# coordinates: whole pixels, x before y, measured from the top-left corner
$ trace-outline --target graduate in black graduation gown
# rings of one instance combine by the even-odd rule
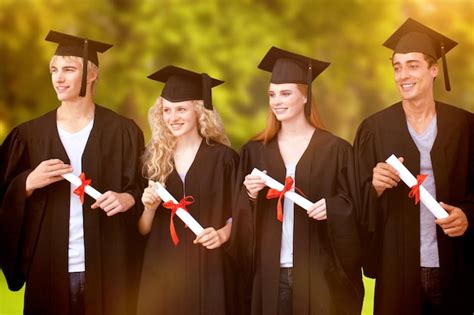
[[[139,205],[142,188],[140,158],[144,145],[142,132],[134,122],[92,102],[92,87],[98,76],[98,64],[97,53],[107,50],[110,45],[51,31],[46,39],[60,44],[50,63],[53,86],[62,105],[40,117],[21,124],[10,132],[3,144],[0,172],[0,199],[1,203],[0,224],[1,265],[10,289],[16,291],[26,283],[24,306],[24,314],[107,314],[111,315],[132,314],[136,307],[137,258],[141,254],[136,252],[138,235],[135,228],[139,216],[134,204]],[[74,171],[59,135],[58,127],[73,133],[91,123],[93,118],[93,125],[82,155],[82,170],[91,181],[93,187],[104,193],[96,202],[88,196],[84,197],[82,225],[85,269],[82,273],[82,289],[74,285],[75,294],[69,291],[72,284],[68,270],[70,245],[69,240],[70,199],[79,197],[71,193],[71,184],[59,176]],[[88,58],[83,57],[84,50],[88,51]]]
[[[150,186],[144,191],[142,199],[145,209],[139,223],[139,228],[142,234],[149,234],[146,246],[139,293],[138,314],[142,315],[149,314],[233,314],[235,307],[233,303],[233,290],[231,262],[222,245],[229,239],[231,226],[232,193],[238,156],[229,146],[230,142],[225,134],[220,119],[211,102],[211,88],[224,82],[209,77],[207,74],[199,74],[173,66],[167,66],[148,77],[166,83],[161,95],[149,112],[149,119],[152,130],[152,138],[147,146],[144,160],[145,172],[150,180]],[[186,206],[190,214],[206,229],[196,237],[177,216],[172,216],[173,211],[167,203],[162,203],[153,188],[154,180],[164,184],[169,193],[179,201],[184,200],[191,202]],[[175,231],[170,230],[173,223]]]
[[[396,83],[403,100],[365,119],[358,129],[354,146],[359,184],[362,193],[361,222],[364,231],[364,274],[376,279],[374,314],[472,314],[473,283],[472,246],[472,232],[474,204],[474,128],[472,114],[459,108],[433,100],[433,82],[438,73],[437,59],[442,58],[441,47],[442,42],[446,53],[457,44],[453,41],[409,18],[384,45],[394,50],[393,63]],[[421,263],[420,233],[428,229],[426,223],[420,228],[420,205],[408,197],[410,190],[400,179],[393,168],[384,161],[392,154],[402,158],[404,164],[414,176],[420,174],[420,152],[409,131],[408,125],[419,134],[424,134],[433,119],[436,119],[437,132],[429,154],[434,175],[435,197],[449,213],[449,218],[438,220],[431,215],[433,239],[437,244],[435,255],[439,263]],[[436,274],[431,280],[422,278],[423,272]]]
[[[231,244],[232,253],[240,260],[239,266],[247,266],[248,292],[251,296],[250,314],[360,314],[363,297],[358,236],[355,217],[356,191],[354,184],[352,149],[351,145],[323,129],[311,100],[311,81],[330,64],[272,47],[258,67],[273,73],[269,89],[269,113],[266,130],[242,147],[239,166],[240,180],[240,191],[236,201]],[[294,183],[314,205],[308,212],[296,205],[284,210],[280,221],[277,214],[277,199],[267,199],[266,195],[269,190],[259,176],[250,174],[253,168],[258,168],[281,183],[285,183],[286,164],[296,164]],[[290,220],[294,216],[292,223],[288,221],[291,232],[286,232],[285,220]]]

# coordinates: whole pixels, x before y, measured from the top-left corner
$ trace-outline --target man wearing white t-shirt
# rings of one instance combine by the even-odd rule
[[[143,134],[134,122],[94,103],[92,97],[94,85],[98,77],[98,63],[97,52],[105,52],[111,45],[51,31],[45,40],[58,43],[58,48],[50,63],[52,84],[61,103],[58,108],[38,118],[20,125],[9,134],[4,143],[0,173],[0,199],[2,206],[0,213],[0,244],[5,250],[0,255],[2,267],[10,289],[18,291],[26,282],[24,314],[131,314],[135,307],[135,288],[140,256],[134,232],[138,210],[135,206],[141,195],[142,187],[139,158],[143,148]],[[104,193],[97,201],[82,195],[61,176],[72,173],[78,176],[82,173],[92,181],[91,186]]]

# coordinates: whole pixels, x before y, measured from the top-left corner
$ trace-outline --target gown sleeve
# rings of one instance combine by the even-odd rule
[[[345,289],[349,291],[347,295],[353,298],[344,302],[353,306],[355,312],[359,311],[362,303],[364,292],[361,273],[361,246],[356,221],[356,212],[358,193],[355,178],[355,168],[352,147],[345,142],[339,145],[338,153],[335,160],[337,164],[337,192],[335,195],[326,197],[327,217],[328,232],[334,255],[337,264],[341,271],[349,282]]]
[[[0,214],[0,260],[1,266],[10,290],[17,291],[23,286],[25,279],[24,271],[22,273],[22,246],[25,236],[25,220],[27,209],[27,200],[25,192],[26,179],[30,172],[29,160],[27,146],[19,131],[16,127],[7,137],[4,142],[0,153],[1,157],[0,174],[0,201],[1,205]]]
[[[358,188],[358,206],[357,221],[361,238],[362,250],[362,263],[365,275],[372,278],[376,277],[376,269],[377,263],[376,258],[377,246],[377,232],[381,227],[383,215],[386,208],[386,194],[378,198],[375,190],[372,185],[373,168],[380,162],[377,157],[378,156],[376,138],[369,121],[365,120],[360,126],[357,131],[354,143],[355,173],[356,181]]]
[[[232,229],[229,248],[229,252],[238,266],[245,279],[250,279],[252,273],[255,242],[254,237],[255,229],[254,214],[256,205],[255,202],[250,200],[247,194],[246,188],[243,184],[245,176],[250,173],[253,166],[251,156],[252,148],[247,144],[241,149],[234,188],[234,195],[232,221]]]
[[[235,188],[237,182],[236,178],[237,174],[239,160],[239,156],[236,152],[232,150],[228,150],[225,160],[226,160],[224,167],[225,167],[224,173],[226,186],[224,188],[224,202],[227,206],[224,210],[224,218],[225,222],[221,222],[223,227],[227,222],[227,220],[231,219],[233,214],[232,212]]]
[[[123,128],[122,134],[124,147],[122,150],[123,157],[122,159],[123,163],[122,170],[123,186],[121,192],[128,193],[135,199],[135,206],[127,211],[133,222],[137,223],[143,209],[141,199],[142,194],[147,185],[146,179],[142,175],[142,163],[141,159],[144,149],[144,137],[141,130],[132,120],[126,119]]]
[[[130,281],[129,286],[132,292],[137,292],[138,290],[146,240],[138,231],[138,222],[144,208],[141,199],[142,194],[147,185],[147,181],[142,175],[142,163],[141,159],[144,149],[144,137],[140,128],[131,119],[125,119],[122,134],[123,139],[122,158],[122,179],[123,186],[121,192],[130,194],[135,199],[135,205],[124,213],[126,217],[127,236],[127,246],[130,250],[130,264],[127,271],[130,277]]]
[[[468,121],[469,123],[469,141],[468,139],[469,147],[469,164],[467,172],[467,191],[466,196],[462,202],[461,201],[460,207],[465,213],[468,219],[469,227],[473,235],[474,233],[474,179],[474,113],[469,113]]]
[[[124,128],[123,134],[124,140],[123,138],[124,147],[121,153],[125,155],[123,159],[124,163],[122,172],[124,180],[123,192],[126,192],[132,195],[135,199],[136,203],[139,203],[141,199],[141,195],[146,184],[141,174],[142,168],[142,164],[140,160],[144,150],[144,137],[142,132],[138,126],[131,120],[127,120],[127,124]]]

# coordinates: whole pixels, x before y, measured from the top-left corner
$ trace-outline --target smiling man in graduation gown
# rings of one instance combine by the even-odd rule
[[[137,212],[142,189],[139,158],[143,147],[143,134],[134,122],[94,103],[92,99],[93,86],[96,82],[98,74],[98,60],[97,53],[106,51],[111,45],[51,31],[45,40],[57,43],[58,48],[50,63],[52,83],[61,103],[59,107],[40,117],[19,125],[9,134],[3,144],[0,174],[0,199],[2,206],[0,221],[1,262],[10,290],[18,290],[26,283],[24,306],[24,314],[105,314],[116,315],[133,313],[136,301],[137,261],[139,256],[134,250]],[[71,172],[77,175],[85,173],[84,181],[91,180],[91,185],[104,194],[96,201],[85,195],[60,176]]]
[[[442,57],[446,88],[450,90],[445,54],[455,46],[456,42],[409,18],[383,45],[394,50],[392,61],[396,85],[403,100],[364,120],[358,130],[354,145],[359,182],[362,194],[361,222],[366,239],[364,245],[366,250],[364,271],[366,275],[376,278],[374,314],[472,314],[472,261],[472,247],[467,251],[472,234],[474,204],[473,200],[474,162],[473,149],[474,143],[472,114],[459,108],[433,100],[433,83],[439,72],[437,60]],[[427,175],[422,184],[450,215],[446,218],[437,220],[424,204],[409,198],[410,190],[400,179],[395,169],[384,162],[391,154],[395,154],[415,177],[420,174]]]

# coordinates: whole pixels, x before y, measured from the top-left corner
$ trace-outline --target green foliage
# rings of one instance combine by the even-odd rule
[[[264,126],[266,114],[266,92],[269,76],[255,67],[269,47],[273,45],[333,62],[327,71],[314,82],[313,89],[323,119],[331,131],[351,141],[356,128],[364,117],[399,100],[393,81],[389,59],[391,52],[380,45],[408,15],[431,25],[461,42],[448,56],[453,89],[451,93],[444,92],[442,79],[437,80],[436,97],[472,111],[474,106],[471,84],[474,74],[470,59],[474,46],[474,4],[469,1],[382,1],[378,0],[262,1],[192,1],[178,0],[158,1],[148,0],[140,1],[120,0],[92,1],[1,0],[0,5],[0,58],[4,61],[0,70],[0,140],[15,125],[56,107],[58,103],[50,84],[47,66],[55,46],[42,40],[50,29],[79,34],[115,44],[114,48],[101,57],[101,78],[96,97],[97,102],[134,118],[148,136],[147,111],[160,93],[162,85],[146,79],[147,75],[169,63],[204,72],[225,80],[226,84],[214,90],[215,103],[236,149]]]
[[[22,289],[18,292],[13,292],[8,290],[6,281],[0,269],[0,314],[5,315],[18,315],[23,314],[23,303],[24,289]]]

